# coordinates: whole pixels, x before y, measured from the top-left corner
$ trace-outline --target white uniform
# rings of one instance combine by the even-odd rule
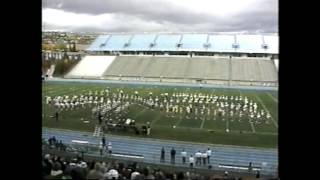
[[[190,165],[191,163],[194,164],[194,157],[191,157],[190,155],[189,159]]]
[[[208,161],[208,164],[210,164],[210,158],[212,154],[211,148],[210,150],[209,148],[206,152]]]
[[[195,152],[196,164],[200,163],[198,164],[201,164],[201,159],[202,153],[201,152],[197,152],[196,154]]]

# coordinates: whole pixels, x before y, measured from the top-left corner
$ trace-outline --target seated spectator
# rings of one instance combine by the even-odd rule
[[[143,169],[143,171],[144,179],[153,180],[155,179],[154,175],[150,173],[152,172],[149,171],[151,171],[149,167],[147,167]]]
[[[118,179],[119,178],[119,174],[117,170],[115,169],[110,169],[105,175],[104,173],[104,177],[107,179]]]
[[[61,164],[59,162],[55,162],[52,169],[50,175],[46,178],[49,179],[61,179],[63,175],[63,171],[61,169]]]
[[[100,163],[96,163],[93,170],[91,170],[88,174],[87,179],[103,179],[103,175],[101,171],[101,165]]]
[[[137,178],[138,175],[139,177],[140,173],[136,171],[131,174],[131,178],[129,179],[134,180]]]
[[[82,160],[75,158],[63,158],[54,155],[46,154],[42,162],[43,168],[43,179],[77,179],[81,180],[88,179],[97,179],[101,180],[112,179],[117,179],[121,180],[126,179],[145,180],[149,179],[152,180],[156,179],[163,180],[171,179],[180,180],[206,180],[204,179],[213,180],[235,180],[238,178],[232,177],[226,170],[223,174],[207,176],[201,175],[195,172],[188,172],[184,173],[182,172],[166,171],[162,171],[158,169],[151,168],[148,166],[144,168],[140,167],[137,162],[124,164],[115,160],[104,162],[106,161],[101,161],[101,163],[96,163],[93,161],[88,163]],[[246,178],[242,177],[242,179],[255,179],[253,174],[251,177]],[[259,178],[261,172],[257,171],[256,178]],[[71,160],[69,164],[69,159]]]
[[[81,169],[81,168],[77,166],[71,170],[70,175],[72,179],[81,180],[85,180],[86,178],[85,179],[85,174],[83,173],[83,169]]]
[[[52,168],[53,165],[51,160],[50,158],[50,154],[46,154],[44,158],[44,162],[43,160],[44,165],[43,170],[44,168],[44,176],[46,176],[50,175]]]
[[[177,180],[183,180],[184,178],[184,173],[183,172],[179,172],[177,176]]]

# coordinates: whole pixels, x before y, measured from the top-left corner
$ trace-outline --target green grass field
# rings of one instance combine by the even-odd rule
[[[90,90],[94,92],[96,90],[105,90],[108,86],[111,92],[117,92],[120,88],[124,93],[132,94],[137,90],[140,96],[147,97],[149,92],[152,91],[154,96],[166,93],[170,94],[179,92],[208,94],[219,95],[247,96],[249,100],[257,102],[258,106],[258,110],[263,109],[269,111],[272,117],[268,124],[250,124],[244,116],[241,122],[233,118],[215,118],[211,115],[188,119],[183,115],[175,114],[175,117],[168,117],[166,111],[152,110],[141,105],[131,104],[128,111],[124,116],[128,118],[136,120],[138,126],[145,124],[147,121],[151,122],[152,132],[151,137],[155,138],[176,140],[207,143],[262,147],[277,148],[277,137],[278,108],[277,91],[271,91],[235,90],[226,89],[200,88],[195,88],[158,86],[122,85],[109,84],[79,83],[44,82],[42,91],[43,101],[43,126],[48,127],[87,131],[93,133],[97,120],[92,118],[91,108],[79,109],[64,111],[60,112],[60,122],[55,122],[54,118],[50,118],[56,110],[51,106],[45,104],[44,96],[69,95],[77,95],[86,93]],[[142,135],[136,135],[132,132],[111,132],[114,134],[142,137]],[[90,123],[83,123],[84,119],[90,121]],[[231,132],[225,131],[227,125]],[[176,128],[172,128],[175,124]]]

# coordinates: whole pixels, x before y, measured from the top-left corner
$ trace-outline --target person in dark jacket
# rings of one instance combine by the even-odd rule
[[[104,135],[102,138],[102,145],[104,148],[106,144],[106,140]]]
[[[46,176],[50,175],[53,165],[50,159],[50,155],[48,154],[46,154],[44,158],[43,165],[43,169],[45,177]]]
[[[251,172],[252,170],[252,162],[250,162],[248,168],[248,172]]]
[[[165,162],[165,151],[163,146],[161,152],[160,162]]]
[[[256,178],[260,178],[260,171],[257,171],[256,176]]]
[[[61,179],[63,175],[63,171],[61,169],[61,164],[59,162],[55,162],[53,165],[53,167],[51,171],[49,176],[47,176],[47,179]]]
[[[176,152],[174,148],[172,146],[171,153],[171,164],[175,164],[175,156]]]

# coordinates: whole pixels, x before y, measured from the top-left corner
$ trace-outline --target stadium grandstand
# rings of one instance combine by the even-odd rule
[[[43,177],[49,179],[55,178],[74,179],[222,179],[277,179],[278,175],[278,71],[279,67],[278,50],[278,35],[268,34],[191,33],[108,33],[97,37],[85,51],[72,56],[66,52],[52,56],[44,51],[42,72],[46,74],[42,86],[42,149]]]
[[[125,81],[163,82],[182,83],[195,83],[212,84],[232,86],[232,85],[243,86],[255,86],[278,87],[278,35],[257,35],[235,34],[208,34],[186,33],[158,33],[130,34],[122,33],[120,34],[108,34],[99,36],[86,51],[87,56],[73,68],[70,72],[65,75],[65,78],[90,78]]]

